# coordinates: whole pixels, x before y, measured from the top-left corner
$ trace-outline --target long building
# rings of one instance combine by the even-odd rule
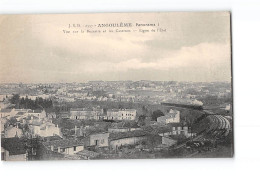
[[[108,110],[107,111],[107,120],[135,120],[136,116],[136,110],[134,109],[110,109]]]
[[[98,120],[102,119],[103,113],[103,109],[99,108],[74,108],[70,110],[70,119],[89,119],[87,120],[91,119]]]

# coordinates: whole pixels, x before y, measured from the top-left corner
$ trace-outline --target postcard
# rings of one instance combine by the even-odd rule
[[[233,124],[232,66],[231,53],[231,17],[230,12],[221,11],[215,12],[172,12],[140,13],[98,13],[76,14],[38,14],[0,15],[0,102],[1,124],[1,161],[71,160],[126,159],[200,158],[232,158],[234,153]]]

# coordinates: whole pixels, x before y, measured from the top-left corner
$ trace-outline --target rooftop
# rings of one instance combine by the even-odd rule
[[[1,109],[0,112],[5,113],[9,113],[13,110],[11,109]]]
[[[85,145],[81,142],[77,140],[73,139],[60,139],[62,140],[57,140],[45,142],[43,142],[43,145],[49,148],[49,150],[51,146],[54,146],[54,148],[58,148],[59,147],[64,148],[68,148],[76,146],[81,146]]]
[[[145,136],[147,133],[141,130],[137,130],[135,131],[124,132],[118,133],[111,133],[109,136],[109,138],[111,141],[120,139],[134,137],[138,137]]]
[[[15,138],[2,138],[1,143],[1,148],[2,146],[5,150],[9,151],[9,154],[12,155],[16,155],[25,154],[26,152],[26,143],[23,139]]]

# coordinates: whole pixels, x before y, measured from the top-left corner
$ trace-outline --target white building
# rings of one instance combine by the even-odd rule
[[[43,142],[43,144],[46,148],[47,150],[51,150],[51,151],[67,155],[73,155],[79,152],[84,150],[84,143],[77,141],[79,140],[71,139],[60,139],[62,140],[57,140],[45,142]]]
[[[158,117],[157,120],[158,123],[168,124],[169,123],[179,123],[180,121],[180,111],[174,110],[171,109],[168,114],[167,114],[164,116]]]
[[[45,118],[46,117],[46,113],[45,110],[29,110],[28,113],[29,116],[35,116],[40,118],[41,119]]]
[[[108,139],[109,135],[109,133],[98,133],[94,134],[90,134],[89,137],[90,146],[106,147],[110,146],[109,145]]]
[[[38,136],[45,137],[58,135],[56,136],[62,136],[61,129],[58,127],[59,126],[52,123],[48,122],[45,123],[40,123],[30,124],[29,129],[30,127],[30,130],[33,136]]]
[[[119,133],[114,133],[110,134],[109,139],[110,137],[110,146],[111,148],[116,150],[120,147],[130,145],[135,145],[147,139],[146,134],[144,131],[138,130],[140,131],[135,131]]]
[[[73,108],[71,109],[70,110],[70,119],[91,119],[98,120],[102,119],[103,115],[103,109],[99,108]]]
[[[134,109],[110,109],[108,110],[107,111],[107,120],[135,120],[136,116],[136,110]]]
[[[4,130],[4,137],[7,138],[22,137],[23,135],[23,134],[22,130],[17,127],[10,127],[12,126],[8,127]]]

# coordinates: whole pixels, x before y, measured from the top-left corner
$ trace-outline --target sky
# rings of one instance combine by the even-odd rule
[[[231,81],[231,57],[230,34],[230,14],[226,12],[176,12],[174,13],[111,13],[43,15],[0,15],[0,83],[16,83],[20,82],[27,83],[76,82],[85,82],[93,80],[115,81],[120,80],[134,80],[183,81],[204,82]],[[166,32],[152,32],[108,33],[109,29],[119,29],[119,28],[101,28],[108,32],[104,33],[86,33],[86,25],[108,24],[121,22],[134,24],[132,28],[120,28],[121,29],[149,30],[159,28],[166,29]],[[85,33],[71,34],[65,34],[62,30],[85,30]],[[147,24],[155,24],[160,26],[152,27],[148,26],[140,27],[135,26],[136,23]],[[69,29],[68,24],[81,24],[80,28]],[[102,29],[95,27],[87,29],[92,30]]]

